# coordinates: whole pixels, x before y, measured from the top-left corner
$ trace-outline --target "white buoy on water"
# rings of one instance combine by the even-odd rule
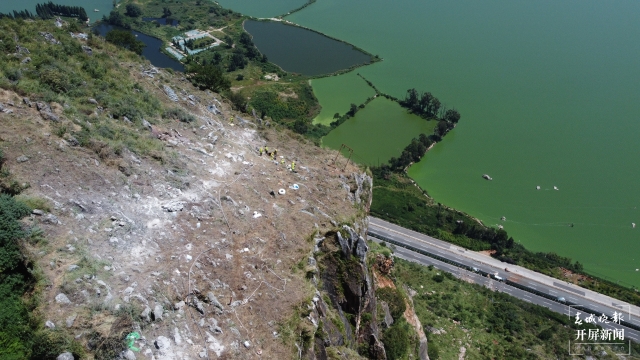
[[[635,228],[636,226],[636,224],[634,223],[632,223],[632,228]]]
[[[540,186],[536,186],[536,189],[539,190],[542,188]]]
[[[556,187],[558,186],[553,186],[554,190],[560,190]]]

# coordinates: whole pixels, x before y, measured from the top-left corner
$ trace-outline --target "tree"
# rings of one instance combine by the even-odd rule
[[[455,110],[451,109],[452,110],[447,110],[444,116],[444,120],[445,120],[451,123],[455,124],[459,121],[460,117],[461,117],[459,112]]]
[[[404,100],[400,102],[401,105],[410,109],[414,109],[417,108],[419,98],[417,90],[414,88],[407,90],[407,94]]]
[[[220,63],[222,59],[222,55],[218,52],[215,52],[213,56],[213,60],[215,64],[219,64]]]
[[[108,32],[105,37],[107,41],[124,48],[134,52],[139,55],[141,55],[143,50],[146,45],[141,41],[137,40],[133,34],[128,31],[115,29]]]
[[[428,107],[427,116],[431,118],[436,117],[436,116],[441,105],[441,103],[437,98],[433,97]]]
[[[224,42],[225,42],[227,47],[230,48],[232,48],[234,43],[232,38],[228,35],[227,34],[224,38]]]
[[[223,70],[219,67],[211,64],[205,66],[197,65],[197,64],[189,67],[188,72],[191,76],[191,80],[193,84],[201,89],[201,90],[208,89],[215,92],[222,92],[230,89],[230,80],[224,76]]]
[[[349,116],[353,117],[356,113],[358,110],[358,108],[356,104],[352,103],[351,102],[350,109],[347,113]]]
[[[448,124],[446,121],[442,120],[443,121],[439,121],[436,127],[435,131],[436,135],[438,135],[441,137],[445,135],[448,129]]]
[[[108,17],[104,16],[103,17],[103,21],[108,22],[109,24],[118,26],[126,28],[130,28],[130,25],[126,23],[124,16],[120,13],[116,11],[111,11]]]
[[[299,120],[296,120],[293,126],[293,129],[296,133],[303,134],[307,133],[308,129],[308,125],[307,122],[302,119],[297,119]]]
[[[126,6],[126,10],[125,14],[130,17],[137,17],[141,15],[142,15],[142,10],[138,5],[134,4],[127,4]]]
[[[247,99],[239,92],[230,92],[229,97],[228,95],[230,102],[231,100],[234,109],[243,112],[245,112],[247,104]]]
[[[163,7],[163,13],[162,18],[167,18],[171,16],[172,14],[171,10],[169,8],[165,7]]]
[[[239,68],[239,69],[243,69],[247,63],[247,59],[246,58],[243,54],[239,52],[235,52],[231,57],[229,66],[228,70],[230,71],[234,71]]]
[[[241,36],[240,34],[239,42],[243,45],[248,48],[253,46],[253,42],[251,36],[246,32],[242,32]]]

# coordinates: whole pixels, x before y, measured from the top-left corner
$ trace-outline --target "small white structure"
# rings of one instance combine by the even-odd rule
[[[286,192],[285,189],[279,189],[278,192],[280,195],[285,195]]]
[[[636,224],[634,223],[632,223],[632,228],[635,228],[636,226]]]
[[[536,189],[539,190],[542,188],[540,186],[536,186]]]
[[[560,190],[556,187],[558,186],[553,186],[554,190]]]

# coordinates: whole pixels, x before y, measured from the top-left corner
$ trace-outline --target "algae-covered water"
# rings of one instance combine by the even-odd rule
[[[640,168],[636,165],[640,152],[637,139],[640,134],[640,44],[637,40],[640,29],[636,16],[640,11],[640,3],[633,1],[602,2],[594,0],[580,1],[424,1],[352,1],[322,0],[287,19],[352,43],[385,59],[381,64],[357,69],[383,91],[400,97],[409,87],[431,92],[450,107],[455,107],[463,114],[459,126],[428,154],[423,161],[410,169],[410,174],[438,201],[476,216],[488,224],[502,224],[516,240],[535,251],[553,251],[580,261],[588,271],[638,286],[640,276],[640,228],[632,229],[632,223],[640,224]],[[480,178],[486,172],[495,180],[487,181]]]
[[[351,118],[323,138],[323,145],[337,149],[343,144],[353,149],[352,159],[360,164],[375,165],[387,162],[391,157],[398,157],[406,145],[410,143],[413,138],[417,138],[422,133],[431,134],[435,125],[435,121],[427,121],[415,115],[410,114],[396,103],[383,97],[378,97],[370,102],[367,106],[360,110]],[[344,151],[345,156],[349,156],[348,152]]]
[[[356,70],[343,75],[322,78],[310,80],[316,97],[322,105],[321,111],[314,120],[314,123],[328,125],[335,120],[333,116],[337,113],[343,115],[349,111],[351,104],[359,105],[365,102],[367,98],[371,97],[375,95],[375,91],[370,87],[366,83],[363,79],[357,76]]]

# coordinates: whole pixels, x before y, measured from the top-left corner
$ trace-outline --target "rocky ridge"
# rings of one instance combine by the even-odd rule
[[[151,141],[163,142],[163,154],[157,159],[141,156],[124,148],[118,157],[100,157],[100,149],[79,146],[78,141],[68,133],[61,137],[55,136],[58,126],[79,127],[64,114],[64,104],[33,102],[7,90],[0,90],[0,104],[11,110],[0,113],[1,141],[12,175],[31,186],[21,196],[46,200],[47,208],[35,210],[24,226],[43,229],[47,241],[29,248],[45,273],[48,282],[43,309],[49,327],[69,332],[98,358],[196,359],[200,358],[279,359],[292,358],[292,345],[306,353],[305,347],[290,334],[308,325],[314,326],[314,319],[300,318],[294,310],[308,305],[305,298],[315,298],[315,286],[298,264],[307,264],[314,249],[313,234],[344,233],[347,250],[362,258],[367,249],[363,239],[355,234],[365,229],[362,193],[371,190],[371,179],[351,164],[343,171],[332,166],[333,154],[285,132],[260,127],[235,111],[215,93],[195,91],[188,82],[157,68],[149,78],[147,68],[134,63],[121,65],[130,69],[130,75],[158,97],[169,101],[165,89],[169,86],[179,100],[175,103],[196,120],[189,123],[145,119],[138,125],[125,117],[112,120]],[[279,151],[277,160],[259,155],[258,148],[266,146]],[[127,348],[122,340],[131,333],[139,334]],[[109,112],[92,99],[97,112]],[[296,173],[289,168],[295,161]],[[215,103],[215,111],[207,110]],[[368,190],[361,185],[368,181]]]

